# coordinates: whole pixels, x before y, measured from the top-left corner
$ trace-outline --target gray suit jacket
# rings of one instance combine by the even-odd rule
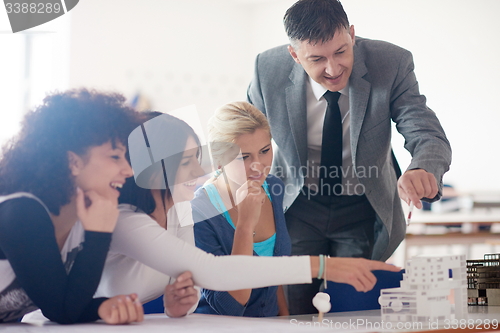
[[[397,179],[391,156],[391,120],[395,122],[397,130],[405,137],[405,148],[412,154],[412,161],[408,169],[421,168],[433,173],[441,187],[443,174],[448,170],[451,162],[451,147],[434,112],[426,106],[426,98],[419,93],[418,85],[414,72],[413,58],[410,52],[387,42],[371,40],[357,37],[354,49],[354,64],[349,83],[351,121],[350,130],[353,165],[358,174],[359,181],[366,189],[366,195],[377,215],[375,227],[375,243],[372,259],[387,260],[404,238],[406,229],[401,203],[397,190]],[[306,85],[308,77],[302,66],[294,62],[285,45],[268,50],[256,56],[255,75],[248,89],[248,100],[266,115],[270,123],[273,138],[276,144],[272,172],[281,178],[285,184],[284,209],[288,208],[294,201],[303,185],[307,154]]]

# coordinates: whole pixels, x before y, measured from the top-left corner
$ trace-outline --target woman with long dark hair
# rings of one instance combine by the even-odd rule
[[[193,220],[189,200],[193,199],[194,183],[185,184],[185,180],[189,181],[203,175],[198,163],[200,142],[197,135],[190,126],[178,118],[158,112],[150,111],[141,113],[141,123],[159,116],[155,121],[161,120],[158,130],[162,132],[163,139],[161,148],[165,156],[161,164],[161,170],[153,168],[148,172],[143,172],[140,176],[139,183],[143,181],[146,188],[138,186],[133,177],[128,178],[120,192],[119,203],[119,227],[115,232],[100,284],[96,296],[107,296],[132,292],[137,293],[141,302],[146,303],[160,296],[163,291],[165,313],[171,317],[179,317],[194,312],[200,296],[199,288],[194,286],[190,271],[171,277],[146,264],[150,260],[146,256],[153,257],[159,255],[153,251],[149,253],[143,251],[151,247],[133,248],[134,243],[127,243],[124,237],[140,238],[144,228],[154,228],[184,241],[194,247]],[[146,261],[137,261],[137,257],[142,257]],[[125,251],[120,250],[124,244]],[[163,182],[161,186],[154,185]]]

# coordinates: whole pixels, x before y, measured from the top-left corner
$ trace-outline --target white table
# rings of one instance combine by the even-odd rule
[[[429,211],[414,209],[413,216],[411,223],[422,224],[420,223],[431,224],[460,224],[464,223],[481,224],[485,224],[500,223],[500,208],[477,208],[470,210],[464,210],[449,212],[440,212],[440,213]]]
[[[382,324],[380,310],[344,312],[326,314],[324,320],[321,324],[312,322],[312,315],[265,318],[247,318],[209,315],[193,314],[183,318],[168,318],[161,314],[146,315],[144,322],[130,325],[107,325],[101,322],[71,325],[62,325],[35,319],[31,323],[0,324],[0,332],[5,333],[22,333],[83,332],[100,333],[117,332],[124,333],[131,332],[164,333],[178,332],[189,333],[196,332],[211,333],[256,332],[260,333],[275,332],[314,332],[318,331],[339,332],[403,332],[428,330],[428,326],[423,326],[419,329],[387,329],[388,324]],[[500,307],[469,306],[469,318],[477,323],[500,318]],[[460,332],[451,329],[449,333]],[[385,329],[376,329],[384,325]]]
[[[428,211],[414,210],[410,225],[407,229],[407,234],[405,240],[398,250],[394,257],[394,263],[401,266],[405,265],[406,261],[411,255],[408,250],[412,247],[431,246],[446,246],[450,247],[450,253],[438,253],[441,254],[458,254],[451,251],[451,246],[457,244],[463,247],[462,253],[466,255],[467,259],[481,259],[482,256],[473,255],[471,250],[473,245],[480,244],[490,244],[486,248],[494,249],[496,244],[500,245],[500,208],[494,208],[488,209],[482,208],[478,208],[473,210],[465,210],[454,212],[447,212],[439,213]],[[479,226],[491,226],[493,232],[481,231]],[[457,226],[456,231],[448,227]]]

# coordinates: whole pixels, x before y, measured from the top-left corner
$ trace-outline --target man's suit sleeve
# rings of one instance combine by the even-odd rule
[[[259,70],[259,59],[260,55],[257,55],[255,62],[254,75],[253,79],[250,84],[247,90],[247,101],[252,104],[258,109],[266,115],[266,110],[263,95],[261,89]]]
[[[434,174],[441,190],[442,185],[442,178],[445,172],[449,170],[449,166],[451,163],[451,146],[439,121],[435,114],[426,104],[426,97],[420,94],[417,81],[414,72],[414,65],[412,56],[410,52],[405,52],[402,56],[399,65],[398,73],[391,94],[391,116],[396,125],[397,131],[405,137],[405,148],[412,154],[412,160],[407,170],[420,168]],[[440,193],[435,197],[431,201],[440,199]]]

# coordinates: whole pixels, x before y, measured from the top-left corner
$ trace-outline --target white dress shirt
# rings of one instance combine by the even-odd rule
[[[327,89],[309,77],[306,90],[307,106],[307,133],[308,155],[307,168],[308,172],[305,178],[305,184],[310,188],[312,192],[316,192],[319,182],[319,168],[321,165],[321,155],[322,137],[324,118],[326,113],[327,101],[323,96]],[[352,160],[352,156],[350,136],[350,119],[349,96],[349,82],[345,88],[339,91],[341,95],[338,102],[341,114],[343,134],[342,137],[343,150],[342,155],[342,195],[359,195],[363,194],[363,189],[358,180],[354,171]]]

